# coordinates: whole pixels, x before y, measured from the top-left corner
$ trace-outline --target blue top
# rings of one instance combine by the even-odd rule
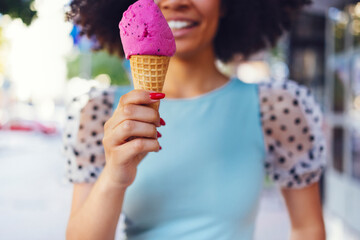
[[[162,100],[160,108],[160,116],[166,121],[167,125],[159,129],[163,136],[159,141],[163,149],[157,153],[151,153],[140,163],[135,181],[128,189],[125,196],[123,207],[127,220],[126,234],[129,240],[170,240],[207,240],[211,239],[228,240],[241,239],[248,240],[252,239],[257,206],[264,176],[263,164],[265,152],[259,112],[258,94],[256,85],[247,85],[233,78],[223,87],[201,96],[189,99],[168,99]]]
[[[158,140],[163,148],[159,153],[151,153],[140,163],[135,181],[126,191],[122,216],[126,215],[126,231],[129,240],[167,240],[252,239],[256,212],[263,179],[265,173],[283,188],[303,188],[318,181],[325,165],[325,141],[322,130],[321,112],[308,89],[291,81],[274,81],[256,85],[245,84],[232,78],[227,84],[206,94],[191,99],[165,99],[161,101],[160,114],[165,120],[167,125],[158,129],[164,136]],[[104,89],[96,89],[85,94],[75,97],[67,107],[67,118],[65,122],[63,138],[68,180],[74,183],[94,183],[101,172],[106,161],[102,141],[104,134],[103,124],[113,115],[120,97],[132,89],[128,87],[112,87]],[[122,220],[119,229],[123,227]]]

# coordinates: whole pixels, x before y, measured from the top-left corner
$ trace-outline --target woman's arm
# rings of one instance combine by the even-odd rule
[[[107,240],[114,239],[116,228],[121,211],[125,192],[128,186],[132,184],[135,179],[138,165],[149,152],[157,152],[161,149],[157,139],[159,135],[156,128],[161,126],[160,117],[158,111],[148,106],[148,104],[155,103],[164,98],[164,94],[158,94],[140,90],[134,90],[121,97],[118,107],[114,112],[111,118],[106,121],[103,128],[104,134],[102,141],[106,164],[94,185],[88,184],[76,184],[74,188],[72,208],[66,234],[68,240]],[[83,167],[84,161],[77,156],[78,162],[77,168],[85,171]],[[86,122],[85,117],[83,126],[90,126],[94,127],[91,120]],[[90,177],[95,178],[95,173],[86,171]],[[92,157],[89,161],[93,164],[96,158]]]
[[[105,240],[109,239],[114,240],[116,228],[121,211],[125,190],[125,188],[118,187],[117,184],[112,183],[110,179],[107,178],[107,174],[101,174],[95,184],[75,184],[74,186],[72,206],[66,234],[66,239],[71,240],[78,240],[87,239],[85,240],[100,239]],[[106,167],[102,170],[106,172]]]
[[[291,222],[291,240],[300,240],[304,239],[311,240],[324,240],[326,237],[325,228],[322,213],[322,209],[319,192],[319,186],[317,182],[307,187],[300,189],[282,189],[282,193],[285,199]]]
[[[265,168],[267,173],[281,188],[288,209],[292,227],[291,236],[291,240],[298,240],[302,239],[311,240],[320,240],[325,239],[325,230],[322,215],[321,203],[319,195],[319,188],[317,183],[320,178],[326,164],[326,151],[325,147],[326,143],[322,126],[323,126],[321,109],[316,102],[309,89],[292,81],[275,81],[265,84],[259,85],[259,91],[261,118],[267,151],[266,153]]]

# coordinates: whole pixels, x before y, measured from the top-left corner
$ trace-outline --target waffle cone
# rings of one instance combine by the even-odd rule
[[[144,55],[134,55],[130,57],[130,63],[134,86],[135,89],[140,89],[153,91],[158,92],[162,92],[163,87],[168,67],[169,63],[170,57],[166,56]],[[157,111],[159,107],[159,102],[149,105]]]

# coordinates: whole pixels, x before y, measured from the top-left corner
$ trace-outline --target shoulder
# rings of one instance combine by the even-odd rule
[[[112,107],[114,100],[117,87],[108,87],[110,88],[98,89],[92,89],[89,91],[85,93],[75,97],[69,102],[66,105],[68,110],[69,109],[79,110],[80,113],[83,113],[92,112],[90,108],[96,106],[95,109],[102,108],[112,108]]]
[[[263,83],[258,84],[259,91],[259,95],[261,98],[261,102],[265,103],[269,100],[273,102],[283,102],[284,98],[289,98],[293,99],[293,104],[297,106],[298,105],[304,104],[308,101],[313,101],[313,98],[311,90],[305,86],[299,84],[291,80],[285,80],[281,81],[274,81]]]
[[[289,127],[297,127],[308,124],[315,127],[321,127],[322,123],[322,113],[320,107],[316,101],[310,89],[291,80],[277,81],[267,83],[262,83],[258,85],[261,114],[263,122],[269,121],[270,122],[282,122],[277,120],[283,119],[288,121]]]
[[[64,129],[64,140],[70,142],[74,142],[79,140],[79,132],[83,132],[90,128],[94,128],[94,126],[102,126],[106,120],[111,116],[114,99],[115,88],[111,87],[112,88],[100,89],[92,89],[85,93],[75,97],[71,99],[71,101],[66,104],[66,117]]]
[[[235,95],[234,96],[251,97],[255,97],[259,94],[258,93],[259,84],[249,83],[245,82],[238,78],[234,77],[235,78],[231,78],[229,82],[227,84],[227,93],[231,93]]]
[[[301,187],[306,186],[319,179],[321,171],[324,165],[325,155],[325,144],[324,135],[322,129],[322,113],[311,92],[308,88],[288,80],[289,81],[274,82],[262,84],[258,84],[262,126],[267,150],[266,169],[270,176],[284,187]]]
[[[104,152],[102,144],[103,132],[103,126],[107,120],[111,117],[114,100],[114,94],[117,88],[112,87],[104,89],[93,89],[76,97],[72,98],[70,102],[66,104],[66,118],[63,133],[63,153],[66,158],[67,164],[67,172],[66,174],[69,181],[78,183],[85,182],[93,182],[99,174],[105,162]]]

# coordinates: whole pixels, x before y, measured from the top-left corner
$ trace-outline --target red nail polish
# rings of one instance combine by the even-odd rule
[[[159,150],[162,150],[162,147],[160,145]]]
[[[165,121],[161,118],[160,119],[160,125],[165,126],[166,125]]]
[[[162,137],[161,133],[159,132],[157,132],[157,136],[158,138]]]
[[[164,98],[165,96],[165,94],[163,93],[150,93],[150,98],[154,100],[159,100]]]

